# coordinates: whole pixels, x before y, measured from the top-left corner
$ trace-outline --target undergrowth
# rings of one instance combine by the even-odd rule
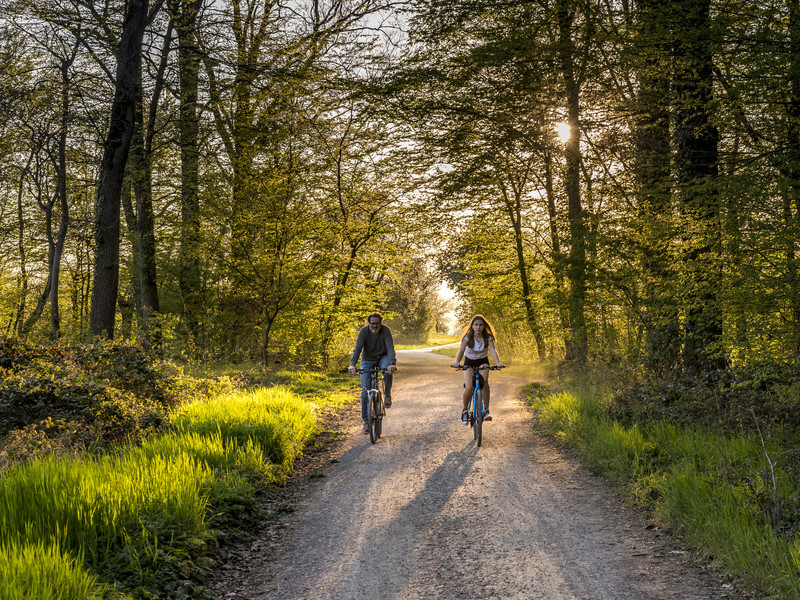
[[[102,452],[122,443],[140,440],[166,426],[168,412],[197,391],[181,375],[180,369],[167,363],[152,363],[140,348],[130,345],[105,343],[86,346],[45,348],[26,345],[17,341],[0,342],[0,437],[3,449],[0,453],[0,468],[44,456],[69,455],[75,456],[85,451]]]
[[[774,436],[757,427],[729,427],[718,432],[704,426],[708,420],[670,419],[662,412],[648,413],[645,407],[631,408],[629,397],[621,401],[607,387],[588,385],[584,381],[562,381],[560,390],[554,391],[540,384],[526,386],[525,393],[544,426],[556,437],[579,452],[588,463],[624,489],[666,526],[679,533],[700,555],[746,584],[760,589],[777,598],[800,598],[800,489],[795,446],[787,443],[786,428]]]
[[[0,598],[80,598],[139,599],[207,598],[205,583],[219,545],[247,537],[261,517],[257,497],[283,481],[317,429],[316,413],[353,399],[346,391],[355,385],[350,378],[287,372],[263,373],[260,384],[236,391],[243,381],[224,375],[202,378],[189,377],[176,365],[149,362],[141,350],[131,346],[100,345],[81,348],[35,348],[9,342],[0,345],[0,424],[4,444],[0,462]]]

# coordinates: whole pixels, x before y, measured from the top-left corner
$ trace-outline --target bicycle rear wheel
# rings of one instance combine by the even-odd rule
[[[482,442],[483,405],[482,398],[482,392],[480,388],[477,388],[474,393],[474,413],[475,417],[474,430],[474,437],[479,448]]]
[[[377,412],[377,393],[373,391],[368,391],[368,425],[369,435],[371,443],[375,444],[380,434],[375,428],[380,426],[377,425],[379,416]]]

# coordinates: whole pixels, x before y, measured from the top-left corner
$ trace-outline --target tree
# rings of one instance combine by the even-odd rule
[[[198,91],[201,58],[198,37],[198,21],[202,0],[170,0],[170,10],[178,35],[179,105],[179,143],[181,155],[181,221],[179,286],[184,308],[184,317],[189,334],[197,342],[202,300],[201,289],[201,227],[199,165],[199,133],[200,129]]]
[[[147,348],[153,347],[160,350],[161,334],[156,318],[160,310],[156,257],[156,238],[153,196],[153,165],[155,158],[154,144],[156,140],[158,115],[163,91],[166,85],[166,73],[172,42],[173,20],[170,16],[166,26],[155,72],[151,97],[145,105],[144,90],[140,87],[135,116],[135,131],[132,143],[128,172],[128,178],[135,202],[131,200],[130,194],[123,194],[122,199],[128,230],[133,237],[132,241],[134,260],[132,283],[136,307],[140,311],[139,324],[143,345]],[[152,50],[147,55],[156,55]]]
[[[679,363],[681,341],[678,308],[673,291],[678,283],[672,262],[673,216],[670,175],[671,154],[670,133],[670,64],[671,38],[668,26],[669,5],[651,0],[641,0],[638,5],[635,36],[637,52],[634,56],[634,66],[639,87],[634,103],[634,134],[635,154],[634,171],[639,218],[642,226],[640,248],[644,281],[643,292],[643,319],[646,330],[646,354],[649,367],[654,371],[668,371]]]
[[[534,296],[530,273],[536,269],[536,257],[546,257],[559,290],[553,297],[563,296],[566,357],[585,362],[589,346],[584,310],[587,292],[586,225],[581,199],[581,154],[580,89],[590,67],[585,57],[592,55],[593,15],[586,5],[564,0],[549,11],[544,6],[520,3],[498,6],[453,2],[445,9],[437,3],[421,3],[414,31],[418,45],[413,70],[406,69],[398,84],[414,91],[415,100],[404,98],[404,108],[424,123],[421,141],[428,152],[436,152],[436,160],[451,166],[439,179],[443,196],[461,195],[465,210],[501,210],[514,234],[515,264],[526,320],[542,360],[547,354],[540,313],[543,302]],[[553,141],[552,129],[559,114],[566,114],[570,133],[565,147],[563,167],[554,160],[561,153]],[[542,205],[546,205],[550,247],[546,250],[543,237],[536,236],[533,255],[526,255],[525,230],[537,232]],[[560,215],[566,213],[567,231],[563,231]]]
[[[682,0],[673,6],[676,11],[673,48],[675,104],[675,166],[677,190],[681,200],[682,216],[688,230],[684,253],[686,313],[684,327],[683,364],[691,373],[720,368],[726,360],[720,346],[722,333],[722,310],[717,296],[720,283],[720,266],[714,257],[720,252],[720,209],[717,189],[719,133],[712,120],[711,109],[713,83],[712,36],[709,0]]]
[[[576,22],[576,11],[578,4],[572,0],[557,0],[555,9],[558,31],[558,57],[563,80],[569,130],[565,153],[566,163],[564,182],[567,197],[570,247],[567,272],[570,283],[569,308],[571,336],[567,348],[566,359],[585,363],[588,353],[588,343],[585,314],[586,292],[586,232],[585,217],[581,201],[580,175],[581,169],[581,149],[580,97],[582,74],[576,64],[577,47],[573,38]]]
[[[129,151],[135,128],[135,116],[140,84],[141,46],[148,18],[149,0],[131,0],[127,8],[118,47],[114,100],[111,108],[108,133],[105,140],[99,175],[95,227],[95,276],[90,317],[90,336],[113,338],[119,276],[119,227],[122,185]],[[158,2],[154,7],[155,11],[161,6]]]

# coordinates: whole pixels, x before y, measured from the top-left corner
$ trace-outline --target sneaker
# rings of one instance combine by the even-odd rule
[[[387,395],[384,398],[384,404],[385,408],[389,408],[393,405],[392,404],[391,396]]]
[[[467,426],[469,423],[468,411],[466,409],[462,411],[461,420],[461,424]]]
[[[483,421],[491,421],[492,419],[491,415],[489,413],[488,407],[484,413]]]
[[[363,424],[362,431],[363,434],[368,434],[369,432],[369,427],[368,422],[365,421]]]

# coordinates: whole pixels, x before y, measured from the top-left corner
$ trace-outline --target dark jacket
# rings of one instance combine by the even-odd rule
[[[351,365],[356,365],[360,356],[367,360],[378,360],[385,355],[389,356],[390,364],[396,365],[396,358],[391,330],[383,324],[376,335],[371,334],[369,326],[362,327],[357,337],[355,348],[350,361]]]

